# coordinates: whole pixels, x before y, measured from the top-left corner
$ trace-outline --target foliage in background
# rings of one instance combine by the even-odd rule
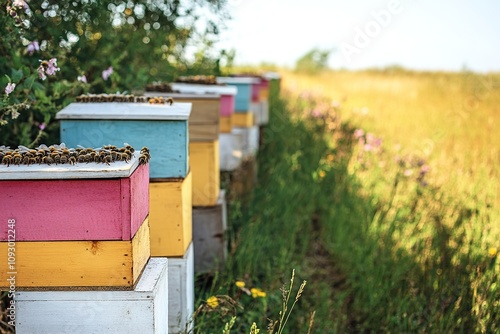
[[[313,74],[317,74],[324,70],[328,69],[328,61],[332,50],[322,50],[317,48],[313,48],[296,61],[295,70],[300,73]]]
[[[220,65],[231,64],[234,54],[225,51],[217,52],[213,46],[224,23],[229,17],[226,8],[226,0],[158,1],[154,0],[122,1],[90,1],[84,0],[27,2],[19,0],[1,2],[0,21],[3,36],[0,42],[0,83],[2,90],[9,83],[15,83],[16,87],[11,95],[5,94],[2,98],[0,116],[11,124],[0,128],[0,143],[15,146],[19,144],[28,145],[42,138],[50,144],[58,139],[58,127],[52,120],[54,114],[80,94],[86,92],[97,93],[142,90],[146,83],[159,80],[168,81],[183,73],[213,74],[220,71]],[[56,57],[60,71],[45,80],[36,79],[41,60],[48,60]],[[8,106],[15,104],[23,106],[18,117],[13,120],[7,113]]]

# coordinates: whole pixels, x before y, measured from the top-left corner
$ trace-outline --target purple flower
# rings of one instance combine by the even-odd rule
[[[111,65],[109,68],[103,71],[102,72],[102,76],[103,80],[105,80],[106,82],[113,72],[113,69]]]
[[[85,75],[81,75],[83,76],[79,76],[78,75],[77,80],[84,83],[87,83],[87,79]]]
[[[422,165],[420,169],[420,174],[422,177],[426,175],[430,170],[430,167],[427,165]]]
[[[46,71],[47,75],[53,76],[54,74],[55,76],[55,72],[60,70],[61,69],[57,67],[57,60],[56,58],[52,58],[48,61],[48,65],[45,71]]]
[[[13,92],[14,88],[15,90],[16,84],[14,83],[8,83],[5,89],[6,96],[7,95],[8,95]]]
[[[39,125],[39,129],[43,131],[46,127],[46,124],[44,123],[42,123]]]
[[[40,49],[38,41],[35,40],[35,41],[30,42],[26,48],[26,52],[30,55],[32,55],[35,51],[39,51]]]

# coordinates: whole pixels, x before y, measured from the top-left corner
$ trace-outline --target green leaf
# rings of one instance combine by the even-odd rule
[[[14,83],[18,83],[23,77],[24,75],[22,70],[18,70],[12,69],[11,76],[11,78]]]

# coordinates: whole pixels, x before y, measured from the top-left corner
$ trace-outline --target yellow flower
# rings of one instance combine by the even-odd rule
[[[257,288],[253,288],[250,290],[253,298],[262,297],[266,297],[266,293],[261,290],[262,289]]]
[[[495,247],[490,247],[488,251],[489,256],[492,258],[496,257],[496,256],[498,252],[497,248]]]
[[[319,175],[320,179],[324,178],[326,174],[324,170],[320,170],[322,171],[319,171]]]
[[[245,282],[241,281],[236,281],[235,284],[238,288],[244,288],[245,286]]]
[[[207,305],[212,308],[215,309],[219,304],[217,297],[213,296],[212,296],[208,298],[206,302]]]

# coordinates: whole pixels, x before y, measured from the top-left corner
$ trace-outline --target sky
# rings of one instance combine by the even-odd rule
[[[332,50],[328,65],[333,68],[359,69],[397,65],[416,70],[431,70],[460,71],[465,68],[478,72],[500,71],[500,0],[341,0],[228,0],[230,12],[232,16],[221,36],[220,48],[236,49],[236,64],[259,64],[264,62],[293,67],[298,59],[313,48]]]

